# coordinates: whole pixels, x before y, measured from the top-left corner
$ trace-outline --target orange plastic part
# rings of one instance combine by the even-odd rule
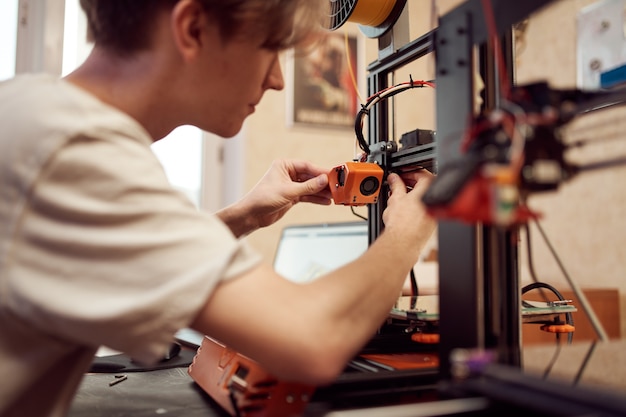
[[[268,373],[254,361],[226,347],[215,340],[205,336],[188,371],[193,380],[215,401],[232,416],[251,417],[272,417],[279,416],[292,417],[301,416],[314,392],[316,387],[295,383],[288,383],[280,381]]]
[[[393,354],[366,354],[360,355],[360,357],[369,360],[389,366],[396,370],[421,369],[431,369],[439,366],[439,356],[435,353],[397,353]]]
[[[414,333],[411,335],[411,339],[416,342],[420,343],[429,344],[435,344],[439,343],[440,338],[439,334],[435,333]]]
[[[434,206],[428,207],[428,212],[434,217],[442,219],[455,219],[472,224],[478,222],[488,224],[500,224],[505,225],[525,223],[531,219],[538,218],[538,214],[533,212],[525,206],[521,204],[511,209],[511,218],[504,221],[498,218],[498,202],[494,200],[494,196],[497,185],[494,180],[486,177],[479,173],[470,180],[455,198],[450,205],[442,206]]]
[[[552,333],[572,333],[575,331],[575,327],[571,325],[567,324],[545,324],[540,327],[541,330]]]
[[[335,204],[357,206],[376,203],[380,192],[384,172],[380,166],[374,163],[362,162],[347,162],[343,164],[335,167],[328,173],[329,181],[329,185]]]

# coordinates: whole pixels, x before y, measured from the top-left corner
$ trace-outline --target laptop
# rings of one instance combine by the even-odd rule
[[[366,221],[358,222],[326,223],[287,226],[283,228],[276,251],[273,264],[276,271],[282,276],[291,281],[298,283],[304,283],[309,282],[356,259],[368,249],[368,225]]]
[[[280,275],[289,280],[298,283],[306,283],[357,258],[368,249],[368,223],[364,221],[356,221],[354,222],[321,223],[285,226],[282,230],[273,261],[274,268]],[[178,331],[175,336],[176,341],[189,347],[196,348],[200,346],[203,338],[202,334],[191,329],[186,328]]]

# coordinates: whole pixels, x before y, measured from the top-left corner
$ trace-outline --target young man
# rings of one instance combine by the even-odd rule
[[[298,202],[331,204],[326,169],[302,161],[278,161],[241,201],[213,215],[201,212],[171,188],[149,145],[178,126],[189,124],[225,137],[234,136],[267,90],[284,88],[278,52],[308,39],[317,31],[321,2],[306,0],[82,0],[96,47],[83,65],[63,80],[43,75],[25,75],[0,85],[0,243],[0,403],[0,416],[63,416],[98,346],[105,345],[147,362],[160,360],[178,329],[189,326],[214,337],[255,360],[279,378],[317,384],[330,383],[384,321],[420,251],[435,227],[419,200],[431,179],[428,172],[406,177],[411,192],[398,175],[389,175],[391,194],[384,216],[385,231],[366,253],[356,261],[303,287],[283,279],[238,237],[273,223]]]

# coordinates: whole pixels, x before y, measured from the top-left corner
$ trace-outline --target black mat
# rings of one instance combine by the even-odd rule
[[[142,372],[183,367],[187,367],[191,364],[196,351],[192,350],[182,349],[178,354],[170,359],[159,362],[148,366],[134,361],[125,354],[112,355],[110,356],[97,357],[93,360],[89,373],[115,373],[138,372]]]
[[[168,417],[231,417],[212,400],[192,379],[188,374],[186,368],[172,368],[145,372],[131,372],[124,370],[116,374],[106,373],[93,373],[85,375],[68,413],[66,417],[154,417],[158,415],[164,415]],[[118,382],[122,375],[126,378]]]

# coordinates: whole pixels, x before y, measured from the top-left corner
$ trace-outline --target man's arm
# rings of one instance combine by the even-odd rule
[[[436,224],[426,213],[419,199],[431,180],[422,172],[413,190],[407,194],[405,184],[395,175],[390,175],[389,180],[392,191],[384,218],[386,226],[382,234],[360,258],[308,284],[295,284],[277,275],[269,265],[262,265],[235,279],[220,283],[192,325],[196,329],[217,339],[243,354],[257,361],[267,370],[280,378],[316,384],[324,384],[332,381],[344,368],[346,364],[367,342],[383,322],[400,294],[404,280],[433,231]]]

